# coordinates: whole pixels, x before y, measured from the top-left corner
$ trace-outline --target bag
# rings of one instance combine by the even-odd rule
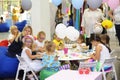
[[[93,32],[96,34],[101,34],[103,30],[103,26],[102,28],[101,23],[97,23],[97,25],[96,23],[93,29]]]

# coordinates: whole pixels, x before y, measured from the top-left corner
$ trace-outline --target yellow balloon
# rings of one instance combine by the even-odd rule
[[[102,26],[107,29],[109,29],[113,27],[113,22],[109,20],[105,20],[102,22]]]

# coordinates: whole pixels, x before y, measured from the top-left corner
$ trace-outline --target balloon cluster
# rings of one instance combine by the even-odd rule
[[[79,35],[80,34],[78,30],[77,30],[72,26],[67,27],[63,24],[61,23],[57,25],[55,31],[56,34],[59,38],[64,39],[66,37],[72,41],[76,41],[78,39]]]

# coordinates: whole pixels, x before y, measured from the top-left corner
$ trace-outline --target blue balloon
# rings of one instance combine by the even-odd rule
[[[88,4],[90,8],[95,9],[96,9],[101,6],[102,2],[102,0],[87,0],[87,4]]]
[[[84,1],[85,0],[72,0],[72,4],[75,9],[79,9],[82,8]]]
[[[52,3],[56,6],[60,5],[62,2],[62,0],[52,0]]]

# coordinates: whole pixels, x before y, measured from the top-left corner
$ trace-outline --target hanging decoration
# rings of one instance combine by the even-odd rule
[[[23,10],[27,10],[27,11],[31,9],[32,5],[32,4],[31,0],[22,0],[21,2],[21,6]]]
[[[75,29],[80,30],[79,28],[80,16],[80,10],[76,10],[76,16],[75,25]]]
[[[82,8],[84,1],[85,0],[72,0],[72,4],[75,9],[79,9]]]

